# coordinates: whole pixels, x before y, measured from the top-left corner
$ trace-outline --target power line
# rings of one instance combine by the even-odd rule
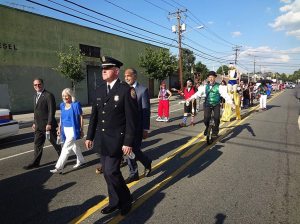
[[[137,29],[141,30],[145,32],[150,33],[154,35],[159,36],[166,39],[172,40],[172,39],[156,33],[152,32],[136,26],[130,24],[120,20],[114,18],[106,15],[102,13],[100,13],[96,11],[83,6],[69,0],[63,0],[69,3],[77,6],[86,10],[90,11],[94,13],[105,17],[110,19],[121,23],[134,28]]]
[[[168,10],[161,7],[147,0],[143,0],[146,2],[156,7],[157,8],[158,8],[168,13],[169,11]]]
[[[151,38],[151,37],[138,33],[132,30],[126,29],[125,28],[114,24],[103,20],[98,18],[85,13],[81,12],[77,10],[64,5],[56,2],[52,0],[47,0],[55,4],[68,9],[70,10],[78,13],[89,17],[95,19],[99,21],[104,22],[113,26],[126,30],[131,32],[142,36],[147,38]]]
[[[233,44],[233,46],[236,45],[228,41],[221,37],[211,30],[205,25],[205,23],[200,20],[189,10],[187,11],[197,20],[208,28],[207,31],[209,32],[216,37],[221,40],[231,45],[232,46]]]
[[[112,2],[108,0],[103,0],[105,1],[112,5],[121,9],[124,11],[125,11],[137,17],[149,22],[158,26],[167,30],[169,30],[169,28],[150,20],[139,15],[124,8],[118,5],[117,5]]]
[[[186,7],[173,0],[170,0],[173,2],[183,8],[184,8]]]
[[[177,7],[164,0],[160,0],[163,2],[167,4],[172,7],[177,8]]]
[[[35,2],[31,0],[25,0],[27,1],[41,6],[58,12],[74,17],[91,23],[101,26],[102,26],[109,29],[122,33],[126,34],[130,36],[131,36],[145,40],[155,43],[157,43],[163,45],[174,47],[176,47],[177,46],[173,46],[168,43],[163,42],[154,40],[153,39],[149,39],[135,35],[132,34],[127,32],[123,31],[107,26],[103,24],[98,23],[84,18],[71,14],[49,6],[44,5],[40,3]]]

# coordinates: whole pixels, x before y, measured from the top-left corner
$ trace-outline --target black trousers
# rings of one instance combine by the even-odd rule
[[[109,156],[101,155],[101,162],[103,170],[103,173],[107,184],[109,199],[109,206],[122,208],[127,206],[132,203],[132,198],[129,190],[125,182],[121,172],[120,169],[120,165],[122,157],[113,157]]]
[[[45,131],[37,130],[36,130],[34,134],[34,156],[33,160],[31,164],[36,165],[40,165],[40,163],[42,156],[44,144],[46,139],[46,135]],[[61,151],[61,145],[58,145],[56,144],[57,136],[55,128],[54,130],[50,131],[50,142],[53,146],[57,153],[59,158]]]
[[[142,136],[139,136],[135,142],[133,147],[133,151],[135,155],[135,159],[128,159],[130,158],[126,157],[126,160],[128,164],[130,173],[130,176],[138,175],[138,168],[137,161],[140,161],[145,168],[149,168],[151,165],[152,160],[147,157],[141,150],[142,138]]]
[[[214,112],[214,119],[215,125],[212,131],[212,134],[217,135],[219,133],[220,117],[220,104],[219,104],[215,106],[204,105],[204,123],[206,127],[206,129],[209,125],[211,117],[211,113],[213,109]]]

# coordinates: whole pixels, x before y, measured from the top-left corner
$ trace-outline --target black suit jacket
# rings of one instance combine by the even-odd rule
[[[54,95],[46,90],[43,90],[43,91],[36,104],[36,95],[34,95],[34,121],[36,130],[43,131],[45,131],[46,125],[48,124],[52,126],[50,129],[55,130],[57,126],[57,122],[55,118],[56,106],[55,98]]]
[[[138,119],[138,110],[135,90],[126,83],[122,82],[118,79],[107,96],[107,87],[105,82],[96,90],[96,100],[92,108],[88,131],[86,139],[94,141],[94,147],[96,146],[100,148],[100,154],[107,156],[122,156],[122,145],[132,146],[136,135],[136,130]]]

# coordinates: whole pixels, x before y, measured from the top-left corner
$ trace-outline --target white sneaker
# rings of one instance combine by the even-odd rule
[[[156,121],[163,121],[161,117],[157,117]]]
[[[62,173],[62,169],[56,169],[56,168],[52,170],[49,171],[54,174],[57,173]]]
[[[166,116],[163,121],[166,122],[170,121],[169,120]]]
[[[81,167],[84,163],[78,163],[73,166],[74,169],[77,168]]]

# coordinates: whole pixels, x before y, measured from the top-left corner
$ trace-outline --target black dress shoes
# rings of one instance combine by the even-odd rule
[[[132,207],[131,203],[126,206],[121,208],[121,215],[123,216],[127,215],[130,211]]]
[[[34,169],[32,168],[37,168],[40,166],[36,164],[30,164],[23,167],[25,170]]]
[[[207,136],[208,132],[208,128],[206,128],[204,132],[204,136]]]
[[[144,176],[147,177],[149,177],[152,170],[152,166],[150,162],[150,166],[147,168],[145,168],[144,172]]]
[[[127,184],[128,184],[134,181],[140,180],[139,179],[139,175],[138,174],[134,174],[136,175],[130,176],[125,180],[126,185]]]
[[[111,206],[107,206],[101,210],[101,213],[104,214],[108,214],[113,212],[118,209],[118,206],[113,207]]]

